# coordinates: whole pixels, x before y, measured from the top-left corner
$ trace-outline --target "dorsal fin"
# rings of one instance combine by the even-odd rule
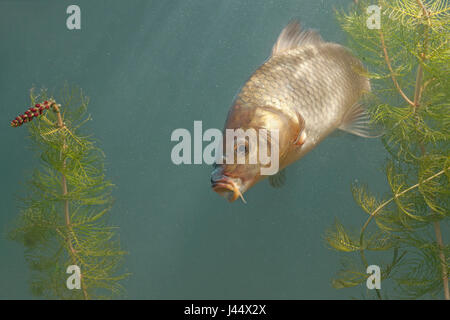
[[[294,20],[287,25],[282,31],[272,49],[272,56],[288,50],[293,49],[306,44],[315,44],[323,42],[322,38],[316,31],[312,30],[308,30],[302,31],[300,25],[298,21]]]

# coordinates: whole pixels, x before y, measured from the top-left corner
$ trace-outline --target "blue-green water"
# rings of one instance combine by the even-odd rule
[[[327,248],[323,240],[324,233],[336,216],[347,225],[360,226],[365,217],[353,200],[349,185],[356,180],[370,183],[373,190],[384,191],[385,183],[381,168],[386,155],[378,139],[364,139],[345,135],[327,139],[303,159],[288,168],[286,186],[273,190],[265,180],[246,193],[247,205],[240,202],[228,203],[212,191],[210,185],[211,165],[174,166],[169,155],[174,144],[169,139],[175,128],[193,129],[193,120],[202,120],[204,128],[222,128],[233,97],[247,78],[267,57],[281,29],[293,18],[298,18],[304,26],[318,30],[326,41],[345,43],[345,37],[333,15],[333,7],[348,7],[353,1],[285,0],[263,0],[75,1],[81,8],[81,30],[67,30],[66,25],[66,9],[73,1],[1,1],[0,5],[0,93],[1,178],[0,299],[31,298],[27,282],[29,271],[25,263],[22,246],[6,239],[5,234],[18,212],[16,197],[23,189],[23,182],[37,161],[27,146],[25,130],[11,128],[8,122],[29,105],[28,91],[32,86],[53,89],[67,82],[80,86],[90,98],[89,110],[93,118],[89,125],[107,156],[107,174],[117,186],[114,194],[116,201],[111,214],[111,222],[119,226],[122,245],[128,252],[123,269],[133,274],[124,282],[129,298],[140,299],[229,299],[345,299],[361,293],[360,289],[339,291],[331,287],[331,279],[339,267],[339,256]]]

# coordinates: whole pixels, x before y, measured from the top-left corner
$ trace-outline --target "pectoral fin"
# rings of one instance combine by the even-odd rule
[[[285,184],[286,181],[285,168],[274,175],[270,176],[269,179],[269,183],[272,187],[276,188],[280,188],[281,187]]]
[[[294,142],[295,145],[300,146],[304,144],[307,138],[306,132],[305,129],[305,122],[304,118],[299,114],[301,113],[296,112],[297,117],[298,121],[298,134]]]

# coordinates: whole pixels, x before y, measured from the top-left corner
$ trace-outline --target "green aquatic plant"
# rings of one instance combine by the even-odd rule
[[[415,0],[382,0],[378,1],[359,1],[349,12],[337,11],[338,21],[349,36],[351,48],[368,68],[367,75],[371,78],[372,88],[369,110],[373,122],[383,128],[382,142],[388,154],[385,170],[389,192],[386,196],[377,195],[366,186],[353,184],[353,195],[356,202],[367,215],[365,223],[356,230],[345,227],[337,220],[327,233],[326,241],[333,248],[344,253],[342,269],[333,281],[333,287],[340,288],[365,285],[369,275],[366,271],[369,265],[380,265],[382,288],[393,288],[395,296],[401,298],[450,298],[448,282],[450,246],[443,243],[443,236],[447,235],[450,209],[449,185],[450,171],[450,127],[449,42],[450,8],[446,0],[427,1]],[[377,7],[367,8],[377,4],[381,18],[379,28],[369,28],[368,20],[376,18]],[[378,289],[368,292],[379,298],[388,297],[387,290]]]
[[[12,127],[27,126],[33,146],[40,158],[39,167],[34,170],[28,183],[28,192],[20,201],[22,208],[15,227],[10,233],[11,238],[22,243],[25,247],[25,257],[31,271],[30,289],[34,295],[54,299],[87,299],[113,297],[123,293],[123,286],[118,282],[128,275],[120,273],[121,262],[125,253],[120,247],[115,228],[107,223],[106,216],[112,205],[111,191],[113,186],[111,182],[105,179],[103,153],[95,144],[92,138],[82,134],[82,126],[91,118],[86,115],[88,100],[79,89],[65,86],[57,102],[43,90],[38,94],[31,90],[31,99],[32,107],[11,122]],[[73,265],[79,268],[78,274],[68,267]],[[70,277],[73,273],[77,278]],[[67,285],[70,281],[74,286]]]

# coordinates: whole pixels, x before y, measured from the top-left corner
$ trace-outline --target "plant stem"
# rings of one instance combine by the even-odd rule
[[[415,92],[414,97],[414,107],[416,111],[418,107],[419,107],[421,94],[422,92],[422,84],[423,72],[423,68],[421,64],[419,62],[419,64],[416,76]]]
[[[446,271],[446,268],[445,255],[443,250],[444,248],[441,231],[440,225],[438,221],[436,221],[432,224],[434,224],[434,228],[439,248],[439,256],[441,261],[442,271],[442,275],[444,290],[444,295],[446,300],[450,300],[450,294],[448,280],[448,275]]]
[[[414,100],[414,106],[416,110],[420,103],[421,94],[423,90],[422,82],[423,74],[423,68],[422,64],[426,57],[426,52],[428,41],[428,31],[431,26],[431,22],[428,11],[423,4],[421,0],[415,0],[421,8],[424,16],[427,18],[427,22],[428,24],[426,29],[424,32],[424,36],[423,47],[422,51],[419,55],[419,59],[420,59],[417,72],[415,89]]]
[[[66,226],[68,230],[68,237],[67,241],[69,246],[71,258],[72,258],[72,263],[76,265],[77,263],[77,255],[76,251],[73,247],[72,242],[71,235],[73,232],[70,219],[69,206],[69,200],[66,198],[64,201],[64,211]],[[65,126],[61,114],[60,110],[60,106],[55,103],[51,106],[57,115],[58,127],[62,130]],[[66,177],[62,172],[61,176],[62,184],[62,195],[65,196],[68,194],[67,182]],[[80,272],[80,283],[82,288],[84,299],[88,301],[89,297],[87,291],[84,284],[82,275]],[[66,142],[64,137],[63,142],[63,146],[62,150],[66,149]],[[66,161],[64,158],[63,163],[63,170],[66,165]]]
[[[409,99],[403,91],[400,86],[395,76],[387,50],[384,39],[384,35],[381,29],[380,30],[380,39],[383,52],[386,64],[389,70],[391,77],[392,80],[396,88],[399,93],[408,104],[414,107],[415,106],[414,102]]]
[[[445,173],[446,170],[450,170],[450,167],[447,168],[442,170],[427,178],[421,182],[418,183],[408,188],[397,194],[396,194],[391,198],[383,203],[374,210],[370,215],[370,216],[366,222],[363,226],[361,230],[360,242],[360,246],[362,247],[363,235],[364,232],[367,227],[372,219],[386,206],[397,198],[401,197],[404,194],[418,187],[422,184],[434,179],[435,178]]]

